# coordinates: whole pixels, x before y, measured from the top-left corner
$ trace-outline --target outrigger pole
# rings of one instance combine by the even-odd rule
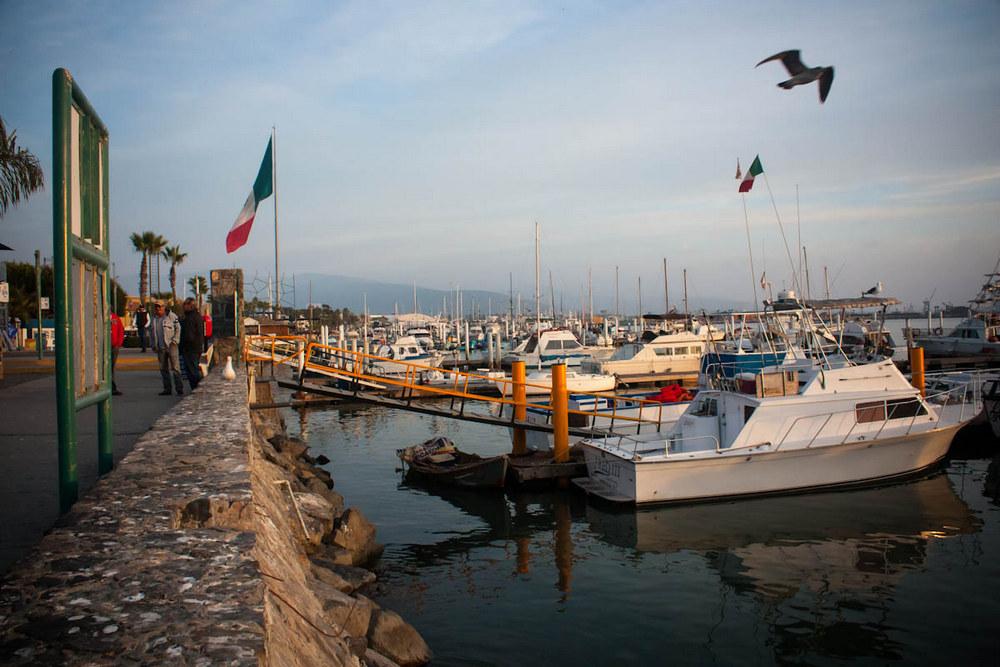
[[[281,288],[279,266],[278,212],[278,192],[276,172],[276,128],[272,125],[272,179],[274,199],[274,224],[275,258],[275,293],[274,314],[276,318],[280,313],[280,308]]]

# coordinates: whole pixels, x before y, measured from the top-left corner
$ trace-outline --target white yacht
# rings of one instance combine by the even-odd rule
[[[405,364],[395,363],[399,361],[433,367],[440,367],[444,358],[442,354],[424,349],[417,338],[413,336],[401,336],[391,343],[379,346],[374,355],[381,358],[370,360],[370,372],[377,375],[398,375],[406,373],[410,367]]]
[[[1000,360],[1000,319],[990,319],[979,317],[964,319],[950,332],[945,336],[930,335],[916,336],[913,343],[923,348],[926,356],[933,357],[994,355]]]
[[[721,340],[724,332],[704,324],[693,331],[685,330],[673,333],[646,335],[647,340],[635,343],[629,343],[617,348],[607,360],[584,360],[581,365],[582,372],[616,375],[621,381],[627,381],[631,378],[643,378],[655,375],[685,376],[698,374],[700,360],[711,340]]]
[[[435,344],[431,333],[429,329],[421,327],[417,328],[409,328],[406,332],[406,336],[412,336],[424,350],[428,353],[432,352],[435,348]]]
[[[543,330],[538,334],[533,334],[508,354],[503,357],[502,362],[508,364],[514,361],[525,361],[528,367],[548,367],[561,362],[569,366],[579,366],[584,359],[607,358],[613,353],[614,348],[608,347],[582,346],[570,330],[558,328]]]
[[[843,358],[811,358],[797,349],[789,349],[781,365],[738,375],[726,388],[701,390],[670,430],[659,434],[597,438],[582,441],[590,478],[574,480],[583,490],[609,500],[630,503],[710,500],[724,497],[792,492],[882,481],[914,473],[937,464],[945,455],[957,430],[978,413],[970,404],[936,405],[920,396],[890,360],[857,366]]]
[[[614,391],[616,384],[616,378],[611,375],[582,373],[567,369],[566,376],[566,386],[568,392],[587,393]],[[549,395],[551,391],[552,377],[551,370],[527,372],[525,380],[525,396],[532,396]],[[496,378],[494,382],[503,397],[511,397],[513,385],[510,377],[506,376],[502,378]]]

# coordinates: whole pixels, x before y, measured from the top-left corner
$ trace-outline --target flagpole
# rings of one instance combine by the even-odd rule
[[[281,294],[279,264],[278,214],[278,193],[276,173],[276,128],[272,125],[272,179],[274,199],[274,228],[275,250],[275,302],[273,311],[276,318],[280,313],[280,302]]]

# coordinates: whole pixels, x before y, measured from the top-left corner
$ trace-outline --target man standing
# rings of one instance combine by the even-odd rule
[[[148,321],[148,314],[144,306],[140,303],[136,310],[134,319],[138,334],[141,348],[143,353],[145,353],[147,345],[146,340]]]
[[[115,380],[115,368],[120,349],[123,344],[125,335],[123,323],[117,314],[112,310],[110,314],[111,353],[112,395],[121,395]]]
[[[154,312],[151,327],[151,346],[156,351],[164,389],[159,395],[171,395],[171,376],[178,396],[182,395],[183,391],[179,360],[179,344],[181,337],[181,332],[179,319],[173,312],[166,309],[162,300],[156,300],[154,307]]]
[[[180,352],[183,358],[183,363],[192,391],[196,388],[201,378],[199,364],[199,360],[202,353],[204,342],[204,323],[193,298],[187,298],[183,303],[184,318],[181,323],[181,335]]]

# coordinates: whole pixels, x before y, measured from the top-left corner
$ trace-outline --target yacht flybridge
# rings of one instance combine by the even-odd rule
[[[582,440],[589,477],[573,481],[588,492],[611,501],[634,503],[711,500],[732,496],[783,493],[884,481],[924,470],[943,459],[957,430],[976,414],[972,405],[951,398],[965,393],[965,387],[925,400],[890,360],[857,366],[841,354],[827,355],[822,345],[787,344],[781,361],[752,372],[737,373],[701,391],[667,432]],[[802,340],[825,340],[807,311],[801,311]]]

